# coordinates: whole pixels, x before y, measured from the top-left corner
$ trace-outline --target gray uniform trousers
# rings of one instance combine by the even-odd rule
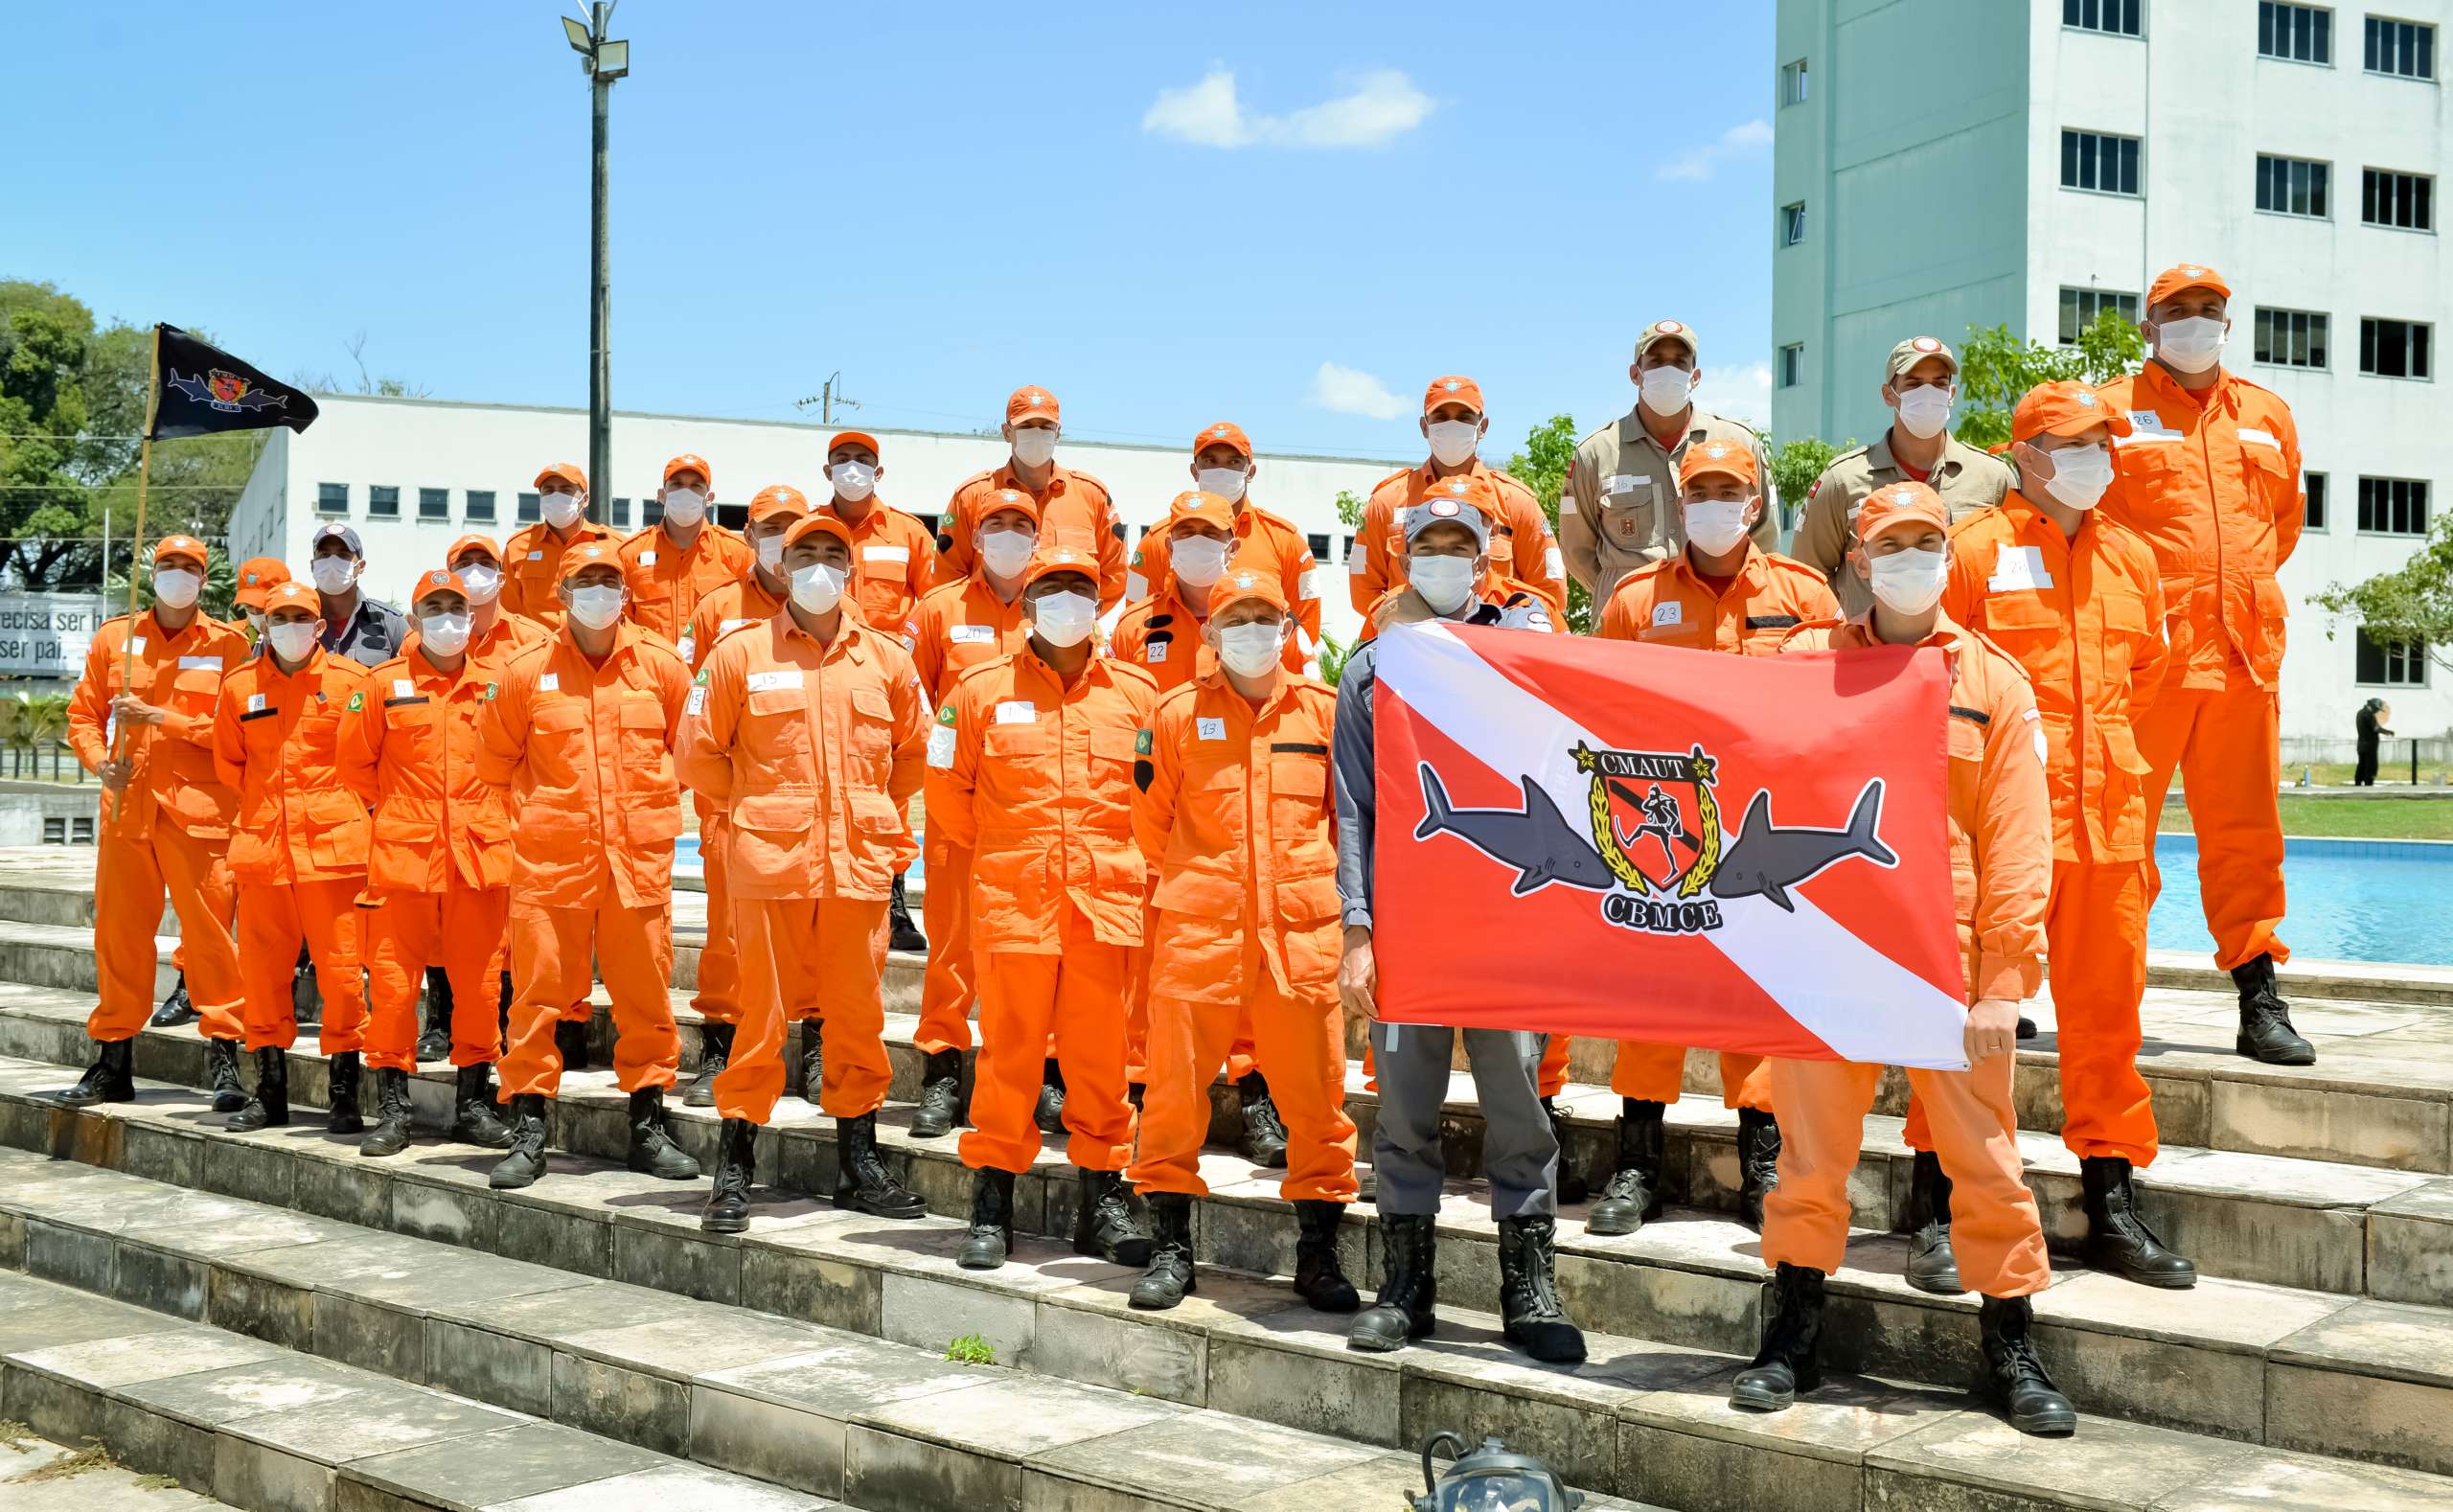
[[[1379,1210],[1386,1215],[1431,1215],[1438,1211],[1446,1171],[1440,1133],[1442,1108],[1449,1083],[1454,1037],[1458,1031],[1449,1026],[1374,1022],[1369,1029],[1380,1102],[1371,1149]],[[1539,1097],[1538,1073],[1548,1037],[1525,1031],[1468,1029],[1461,1031],[1486,1129],[1482,1158],[1492,1192],[1494,1217],[1504,1219],[1555,1213],[1558,1145]]]

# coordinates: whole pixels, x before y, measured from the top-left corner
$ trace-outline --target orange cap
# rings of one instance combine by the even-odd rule
[[[784,549],[788,550],[804,539],[816,535],[825,535],[841,541],[848,550],[853,544],[849,527],[830,513],[821,512],[807,515],[788,529],[783,538]]]
[[[619,572],[623,566],[616,544],[607,541],[591,540],[565,551],[559,564],[558,581],[568,580],[584,568],[601,563],[611,565]]]
[[[276,557],[257,557],[249,560],[240,566],[237,576],[237,603],[245,607],[262,608],[264,595],[270,588],[290,581],[290,575],[284,561]]]
[[[2040,435],[2075,436],[2100,426],[2109,426],[2115,436],[2129,436],[2134,428],[2128,417],[2105,402],[2082,382],[2064,380],[2040,384],[2029,391],[2016,404],[2010,424],[2013,442],[2029,441]]]
[[[578,465],[573,463],[555,463],[541,470],[534,481],[534,486],[541,490],[547,482],[557,480],[568,483],[575,492],[585,493],[587,486],[585,474]]]
[[[1026,588],[1043,577],[1062,572],[1079,573],[1089,578],[1095,586],[1100,577],[1099,563],[1095,554],[1079,546],[1067,543],[1042,547],[1025,566],[1021,584]]]
[[[278,608],[288,607],[303,607],[321,617],[321,597],[311,584],[295,581],[290,581],[271,585],[264,590],[262,607],[267,615]]]
[[[183,556],[191,558],[202,564],[210,562],[210,551],[202,540],[188,535],[171,535],[163,538],[157,542],[152,559],[157,564],[167,556]]]
[[[797,489],[786,484],[771,484],[760,490],[753,497],[748,507],[747,519],[754,522],[781,515],[797,517],[808,514],[810,509],[807,499]]]
[[[492,561],[499,568],[502,559],[501,549],[494,538],[485,534],[465,534],[453,541],[446,556],[446,565],[456,567],[463,553],[472,546],[481,548]]]
[[[1249,461],[1253,454],[1251,446],[1245,432],[1233,423],[1220,422],[1209,426],[1196,435],[1191,449],[1196,455],[1204,450],[1220,445],[1229,446]]]
[[[1948,528],[1948,511],[1937,493],[1924,482],[1907,481],[1884,486],[1866,496],[1857,514],[1857,531],[1861,541],[1870,541],[1885,531],[1906,523],[1924,523],[1944,531]]]
[[[703,458],[696,454],[684,453],[672,458],[665,464],[662,474],[662,481],[668,485],[676,472],[686,470],[698,472],[712,492],[712,468]]]
[[[984,521],[989,515],[1008,510],[1018,511],[1027,515],[1036,527],[1041,517],[1040,504],[1032,494],[1014,490],[998,490],[979,496],[976,508],[977,517]]]
[[[1437,406],[1447,403],[1464,403],[1479,415],[1485,413],[1483,398],[1478,383],[1470,378],[1455,375],[1448,375],[1435,378],[1428,385],[1423,403],[1423,413],[1427,415]]]
[[[2220,274],[2211,267],[2195,263],[2182,263],[2166,270],[2155,279],[2149,288],[2144,308],[2149,313],[2164,301],[2188,289],[2201,287],[2211,289],[2229,300],[2232,291]]]
[[[423,573],[415,582],[406,602],[413,607],[424,596],[440,589],[447,589],[467,596],[465,584],[456,571],[447,568],[436,568]]]
[[[1232,537],[1235,519],[1231,505],[1217,495],[1197,490],[1181,493],[1172,501],[1161,530],[1170,534],[1178,524],[1196,520],[1212,526]]]
[[[1681,455],[1678,466],[1678,480],[1682,490],[1699,476],[1709,473],[1732,476],[1751,486],[1760,488],[1760,478],[1753,448],[1733,442],[1711,440],[1687,445]]]
[[[850,430],[835,434],[828,442],[826,450],[829,457],[837,450],[846,446],[855,444],[865,447],[868,450],[882,458],[882,448],[876,439],[868,433],[855,430]]]
[[[1221,574],[1209,589],[1209,611],[1213,616],[1232,604],[1247,600],[1265,602],[1282,612],[1288,609],[1282,584],[1276,574],[1247,569],[1231,569]]]
[[[1058,401],[1052,394],[1035,385],[1017,389],[1009,398],[1005,414],[1006,424],[1018,424],[1026,419],[1043,418],[1061,425]]]

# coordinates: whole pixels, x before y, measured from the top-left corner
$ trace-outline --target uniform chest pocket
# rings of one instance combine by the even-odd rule
[[[1329,791],[1326,745],[1306,745],[1300,749],[1289,751],[1287,743],[1272,745],[1269,767],[1272,797],[1317,807]]]
[[[1989,736],[1990,717],[1982,711],[1967,710],[1954,705],[1947,722],[1947,748],[1955,784],[1962,774],[1962,767],[1971,780],[1983,760]]]
[[[807,690],[801,686],[756,688],[747,694],[745,704],[745,728],[757,749],[778,756],[794,756],[809,750]]]
[[[585,707],[579,700],[563,698],[553,698],[536,703],[532,708],[531,722],[536,731],[565,735],[583,729],[586,723]]]
[[[1012,723],[991,723],[981,734],[982,764],[976,781],[982,806],[995,802],[1043,798],[1057,787],[1054,731],[1036,722]]]
[[[222,670],[217,666],[209,668],[181,669],[169,684],[170,705],[183,712],[200,716],[210,714],[217,699],[223,676]]]
[[[1114,805],[1119,824],[1133,793],[1132,769],[1136,759],[1137,729],[1095,728],[1088,732],[1089,774],[1093,794],[1103,803]]]
[[[1600,533],[1604,538],[1620,545],[1640,545],[1649,543],[1654,536],[1657,503],[1654,485],[1647,479],[1639,478],[1625,484],[1622,492],[1605,494],[1602,500]]]
[[[668,722],[662,701],[651,693],[625,693],[617,708],[622,758],[631,776],[645,775],[653,785],[671,786],[670,754],[667,738]]]
[[[892,708],[890,699],[882,688],[857,687],[851,691],[850,702],[853,716],[850,724],[851,745],[857,753],[869,757],[881,756],[887,750],[891,740]]]

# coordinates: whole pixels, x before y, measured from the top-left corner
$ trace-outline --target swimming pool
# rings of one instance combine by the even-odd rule
[[[2297,956],[2314,959],[2453,965],[2453,843],[2288,838],[2285,860],[2286,918],[2281,933]],[[2149,919],[2149,947],[2195,952],[2212,951],[2199,897],[2196,840],[2189,835],[2160,836],[2156,853],[2164,888]]]

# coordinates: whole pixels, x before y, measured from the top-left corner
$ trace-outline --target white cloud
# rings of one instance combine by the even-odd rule
[[[1374,70],[1358,76],[1350,92],[1315,104],[1275,115],[1248,112],[1238,99],[1232,70],[1215,66],[1195,85],[1161,90],[1142,120],[1143,130],[1201,146],[1232,149],[1254,145],[1304,149],[1364,148],[1382,145],[1422,124],[1436,103],[1415,87],[1406,75],[1396,70]]]
[[[1354,414],[1384,421],[1395,419],[1404,413],[1406,406],[1380,379],[1369,374],[1323,360],[1314,378],[1311,396],[1313,403],[1336,413]]]
[[[1662,180],[1704,181],[1711,177],[1724,163],[1751,155],[1771,146],[1774,140],[1774,129],[1764,121],[1758,118],[1730,128],[1716,142],[1685,151],[1658,167],[1655,176]]]
[[[1758,429],[1768,429],[1771,422],[1773,375],[1769,364],[1757,362],[1737,370],[1706,368],[1704,384],[1697,391],[1698,402],[1714,413],[1748,424]]]

